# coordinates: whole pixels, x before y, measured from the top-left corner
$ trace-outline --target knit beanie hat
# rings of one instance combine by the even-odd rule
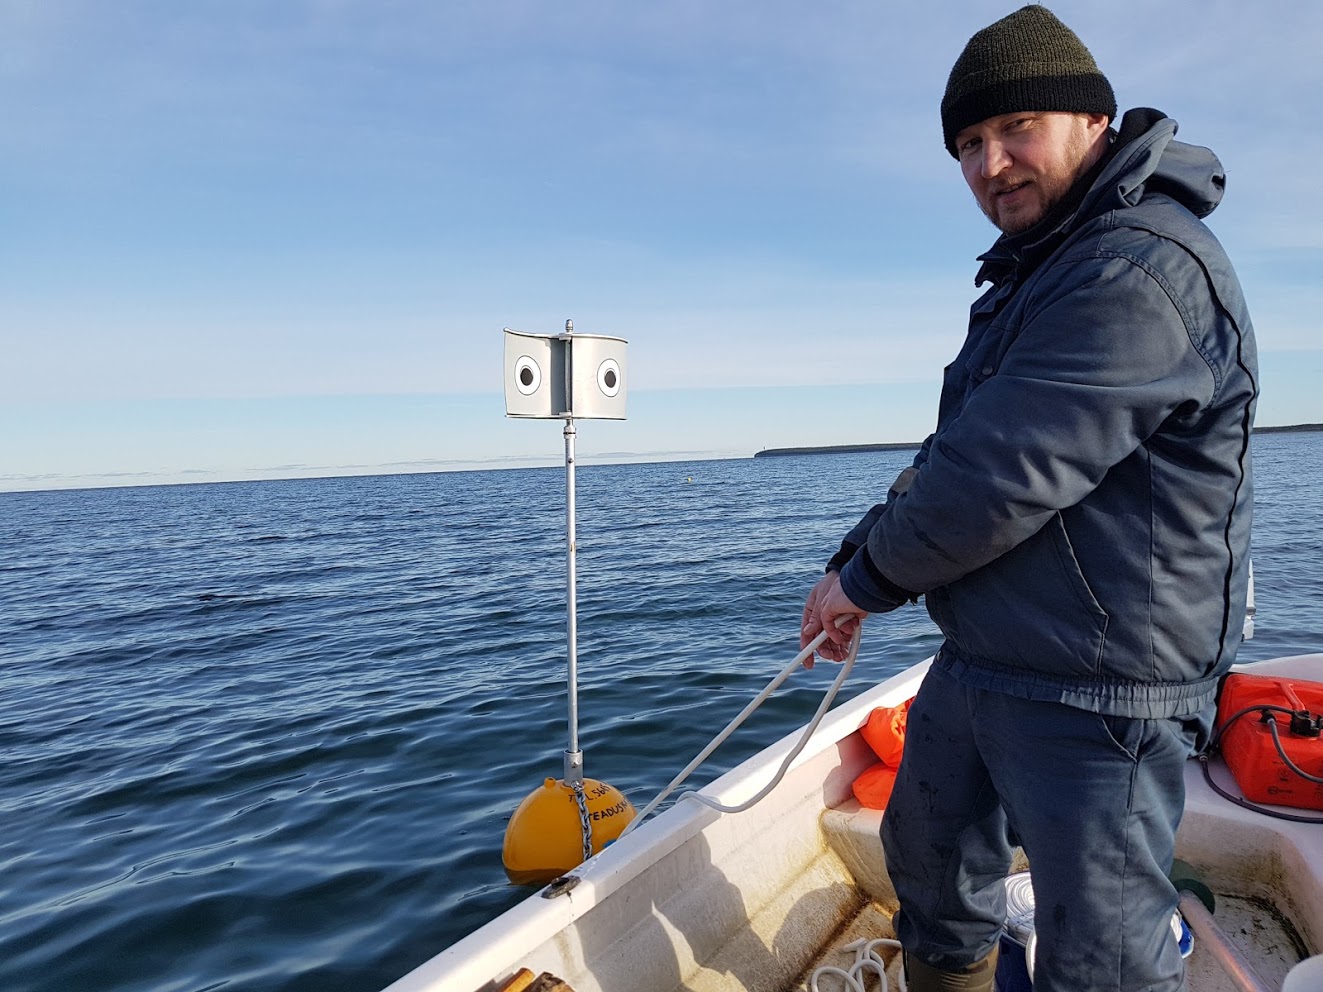
[[[1055,111],[1105,114],[1114,120],[1117,111],[1115,94],[1080,38],[1045,7],[1032,3],[979,31],[968,41],[950,74],[940,109],[946,149],[958,159],[954,136],[963,129],[994,116],[1021,111]]]

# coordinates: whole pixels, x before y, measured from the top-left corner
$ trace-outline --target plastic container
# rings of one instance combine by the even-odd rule
[[[1323,783],[1312,782],[1293,772],[1281,758],[1269,727],[1258,712],[1251,712],[1234,720],[1222,733],[1221,750],[1225,761],[1242,793],[1253,802],[1323,811]],[[1247,707],[1265,705],[1282,707],[1295,712],[1308,711],[1312,719],[1323,714],[1323,683],[1290,678],[1234,673],[1225,680],[1219,699],[1217,721],[1220,728],[1238,712]],[[1303,735],[1290,731],[1291,716],[1275,712],[1277,735],[1286,754],[1303,772],[1323,778],[1323,737]]]
[[[1032,992],[1028,955],[1028,948],[1033,934],[1034,922],[1034,900],[1029,871],[1009,875],[1005,880],[1007,916],[999,942],[999,954],[995,978],[996,992]]]
[[[1034,931],[1034,900],[1030,872],[1019,872],[1005,878],[1007,916],[999,942],[999,955],[995,978],[995,992],[1032,992],[1033,957],[1036,946]],[[1171,924],[1182,958],[1188,958],[1193,948],[1193,935],[1177,912],[1172,918]]]

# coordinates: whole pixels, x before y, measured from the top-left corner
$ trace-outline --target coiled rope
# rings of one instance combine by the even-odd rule
[[[829,637],[825,629],[796,655],[794,659],[650,802],[619,836],[624,837],[640,823],[725,741],[802,663]],[[726,813],[742,812],[750,808],[771,792],[782,779],[790,765],[807,744],[852,669],[856,659],[862,630],[862,622],[855,629],[847,656],[841,666],[841,670],[827,692],[799,741],[787,756],[771,781],[752,798],[736,806],[727,806],[693,791],[683,792],[679,799],[691,798],[712,809]],[[844,617],[836,623],[838,627],[850,618]]]
[[[902,946],[898,940],[884,938],[868,939],[864,938],[845,945],[840,950],[856,952],[855,962],[847,969],[826,965],[816,968],[810,978],[809,986],[810,992],[820,992],[819,982],[822,977],[831,976],[843,979],[845,992],[867,992],[864,976],[867,971],[875,972],[880,982],[879,992],[889,992],[889,981],[885,970],[886,964],[876,949],[880,947],[891,947],[900,950]],[[903,966],[898,971],[898,985],[900,992],[908,992]]]

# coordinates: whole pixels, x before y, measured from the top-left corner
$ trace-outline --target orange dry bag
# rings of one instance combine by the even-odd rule
[[[864,738],[881,761],[894,768],[898,768],[902,757],[907,721],[907,715],[913,700],[910,699],[895,707],[880,707],[873,710],[861,732]]]
[[[896,707],[878,707],[871,712],[867,721],[860,731],[865,740],[881,760],[858,776],[852,784],[853,793],[863,807],[874,809],[884,809],[891,796],[902,756],[909,709],[913,700],[909,699]]]
[[[882,809],[886,807],[895,785],[897,770],[889,767],[882,762],[878,762],[858,776],[852,784],[854,795],[863,807],[871,809]]]

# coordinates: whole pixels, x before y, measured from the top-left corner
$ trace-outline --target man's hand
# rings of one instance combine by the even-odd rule
[[[839,574],[833,570],[825,574],[810,591],[803,614],[800,645],[802,650],[824,630],[828,630],[828,639],[817,650],[824,659],[839,662],[847,657],[850,641],[857,626],[868,614],[851,602],[840,587]],[[813,668],[814,660],[812,655],[803,662],[805,669]],[[838,628],[836,621],[846,618]]]

